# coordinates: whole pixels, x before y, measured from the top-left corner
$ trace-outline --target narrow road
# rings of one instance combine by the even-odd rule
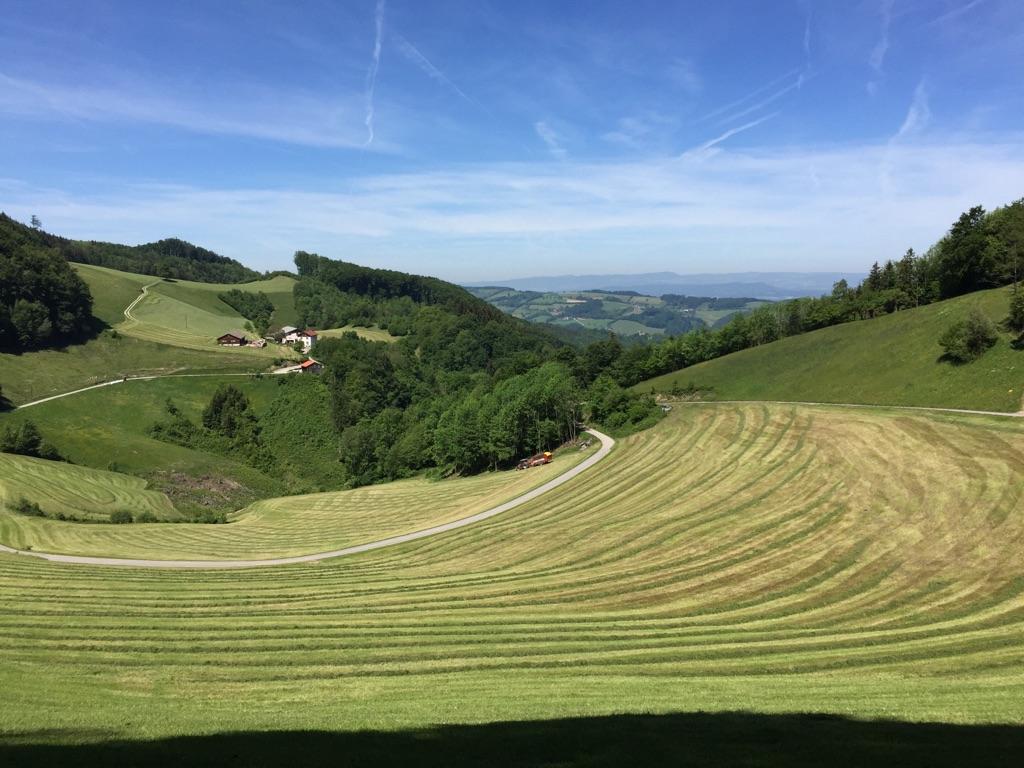
[[[687,406],[726,404],[760,404],[814,406],[859,409],[885,409],[975,415],[1020,418],[1024,417],[1024,410],[1015,412],[1001,412],[982,410],[919,406],[871,404],[838,403],[803,401],[753,400],[709,400],[707,401],[673,401],[672,405]]]
[[[124,377],[51,396],[15,406],[14,410],[19,410],[91,390],[120,384],[132,381],[144,381],[165,378],[201,377],[252,376],[256,374],[249,372],[240,373],[230,372],[223,373],[175,374],[176,373]]]
[[[489,509],[461,519],[413,532],[331,551],[298,556],[257,560],[162,560],[76,556],[19,550],[0,544],[0,552],[38,558],[52,562],[84,565],[166,569],[221,569],[270,567],[313,562],[356,554],[414,541],[472,525],[486,520],[525,504],[570,481],[605,458],[615,445],[614,439],[593,429],[586,430],[601,441],[601,447],[592,455],[576,466],[540,486],[509,501]]]

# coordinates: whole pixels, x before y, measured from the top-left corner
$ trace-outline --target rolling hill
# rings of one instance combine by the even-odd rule
[[[705,326],[717,327],[736,313],[747,312],[767,302],[751,298],[718,299],[709,297],[676,295],[650,296],[628,291],[589,291],[543,292],[524,291],[503,287],[469,287],[468,291],[513,316],[537,323],[544,323],[570,329],[579,328],[613,332],[622,337],[652,337],[677,334]]]
[[[1024,352],[1014,348],[1014,335],[1002,331],[996,345],[975,362],[959,366],[940,360],[939,336],[953,322],[966,316],[972,307],[978,307],[995,323],[1001,323],[1008,314],[1010,287],[968,294],[960,297],[871,319],[838,325],[747,349],[638,384],[634,389],[667,393],[682,387],[703,390],[713,398],[724,400],[773,400],[945,407],[1013,412],[1021,409],[1021,398],[1024,393]]]

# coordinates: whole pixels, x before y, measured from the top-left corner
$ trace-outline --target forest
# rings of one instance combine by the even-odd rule
[[[191,423],[170,403],[166,418],[151,429],[153,437],[241,456],[258,468],[270,462],[298,465],[297,452],[304,450],[310,429],[324,442],[321,452],[334,466],[315,469],[326,487],[361,485],[404,477],[428,469],[442,474],[465,473],[512,465],[519,457],[576,438],[579,422],[590,417],[619,434],[652,425],[661,413],[651,398],[629,392],[601,373],[610,360],[608,339],[577,350],[544,327],[512,318],[448,282],[386,270],[374,270],[299,251],[295,258],[300,277],[294,291],[302,325],[316,327],[377,324],[401,338],[394,344],[368,341],[352,333],[318,341],[311,354],[326,366],[322,378],[306,378],[302,385],[282,384],[281,396],[289,398],[288,406],[257,416],[237,391],[217,394],[201,424]],[[329,413],[329,430],[298,420],[292,430],[287,414]]]
[[[82,339],[94,329],[92,314],[92,297],[84,281],[77,275],[58,249],[49,245],[43,233],[19,223],[0,212],[0,350],[21,351],[65,344]]]
[[[259,279],[261,275],[234,260],[176,238],[171,238],[136,246],[131,246],[95,241],[76,241],[53,238],[59,241],[57,245],[64,257],[69,261],[166,278],[215,283],[241,283]]]

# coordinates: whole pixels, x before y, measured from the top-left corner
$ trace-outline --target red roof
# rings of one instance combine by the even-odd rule
[[[315,365],[320,365],[320,362],[310,359],[301,363],[300,367],[305,369],[311,367]]]
[[[304,331],[304,335],[314,337],[318,335],[316,330],[314,329],[308,329]]]

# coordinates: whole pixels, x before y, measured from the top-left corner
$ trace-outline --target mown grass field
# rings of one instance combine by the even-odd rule
[[[201,350],[216,350],[225,355],[241,355],[264,358],[289,357],[294,353],[288,348],[272,345],[263,348],[245,347],[217,347],[216,338],[229,331],[243,329],[246,320],[218,297],[220,293],[233,289],[249,292],[264,292],[275,305],[275,312],[271,322],[281,326],[297,320],[292,297],[293,278],[278,276],[268,280],[239,284],[213,284],[182,281],[151,281],[147,288],[146,296],[131,309],[131,316],[116,326],[119,332],[141,339],[183,348]],[[286,321],[279,319],[280,314]]]
[[[126,510],[136,515],[148,512],[161,519],[175,519],[180,517],[165,495],[147,489],[144,480],[126,475],[22,456],[0,453],[0,507],[9,507],[23,497],[37,503],[49,514],[62,514],[76,518],[108,522],[111,511]],[[50,538],[46,531],[49,526],[56,525],[56,521],[13,514],[4,509],[0,514],[0,543],[20,542],[29,547],[41,544]],[[94,529],[96,525],[83,524],[82,527]],[[74,526],[73,522],[60,524],[64,526]],[[18,548],[26,547],[14,544]]]
[[[1013,336],[1001,331],[998,343],[979,360],[965,365],[954,365],[939,359],[943,352],[937,341],[944,330],[977,306],[995,323],[1001,323],[1008,314],[1010,288],[977,293],[877,318],[827,328],[742,351],[637,384],[635,390],[668,392],[675,386],[711,389],[716,400],[771,400],[928,406],[1016,412],[1020,410],[1024,388],[1024,351],[1012,348]]]
[[[0,557],[0,745],[14,758],[147,755],[164,760],[231,758],[242,764],[268,764],[273,756],[394,763],[417,752],[432,763],[562,763],[615,764],[672,744],[671,755],[705,765],[728,753],[751,764],[856,764],[856,755],[909,764],[961,764],[1019,757],[1024,711],[1024,425],[1015,419],[780,405],[681,404],[657,427],[624,440],[602,464],[534,502],[479,525],[385,550],[312,565],[230,572],[188,572],[60,566],[17,556]],[[1015,724],[1001,730],[815,720],[786,713],[825,713],[916,722]],[[95,743],[125,740],[127,746],[77,752],[16,745]],[[382,505],[401,485],[375,488]],[[462,743],[471,753],[439,758]],[[630,719],[625,712],[665,716]],[[904,752],[917,738],[922,752]]]
[[[163,559],[263,559],[327,551],[414,531],[472,515],[502,503],[544,483],[579,463],[597,449],[594,445],[587,451],[568,449],[559,452],[554,463],[523,472],[507,471],[441,481],[419,477],[382,486],[370,486],[351,490],[275,498],[259,501],[231,516],[227,525],[191,524],[137,524],[116,526],[78,523],[28,517],[0,510],[0,543],[20,549],[74,554]],[[81,507],[92,509],[93,487],[100,488],[111,475],[75,467],[75,474],[45,474],[46,468],[61,469],[53,463],[27,459],[37,471],[29,475],[20,475],[22,457],[0,456],[0,484],[0,494],[10,485],[12,501],[20,495],[37,502],[47,513],[75,507],[77,497],[83,496]],[[141,513],[159,496],[170,507],[164,495],[138,491],[146,497],[126,499],[118,507]],[[58,485],[60,496],[56,498],[50,484]],[[133,489],[143,484],[127,477]]]

